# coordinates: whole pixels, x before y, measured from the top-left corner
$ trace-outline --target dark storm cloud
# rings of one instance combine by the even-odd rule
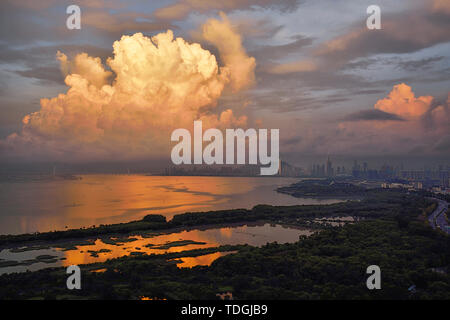
[[[251,106],[256,110],[265,109],[280,113],[310,110],[317,110],[323,108],[332,108],[345,102],[352,100],[355,95],[362,95],[381,94],[386,92],[386,87],[393,84],[382,82],[378,83],[373,81],[367,80],[362,76],[354,74],[347,74],[334,70],[327,71],[320,70],[310,72],[281,74],[273,74],[261,71],[257,74],[258,88],[265,88],[265,90],[260,90],[252,91],[251,98]]]
[[[63,52],[71,56],[84,51],[90,55],[106,59],[111,53],[111,49],[107,47],[107,49],[90,45],[62,45],[40,46],[33,46],[25,48],[15,49],[15,48],[5,44],[0,44],[0,63],[29,63],[29,65],[33,65],[49,60],[49,57],[55,57],[58,50]]]
[[[433,71],[434,72],[423,73],[414,78],[409,81],[413,82],[420,82],[424,83],[437,82],[449,81],[450,79],[450,67],[444,69]]]
[[[5,45],[0,45],[0,64],[7,64],[7,71],[15,73],[23,77],[41,80],[43,84],[47,84],[51,82],[63,84],[64,80],[59,68],[59,63],[56,58],[56,54],[58,50],[64,53],[70,57],[72,57],[81,52],[85,52],[92,56],[99,57],[104,61],[111,54],[111,50],[88,45],[71,45],[49,46],[35,46],[24,49],[15,49]]]
[[[309,46],[314,42],[314,38],[309,37],[302,35],[298,35],[292,38],[294,41],[281,45],[271,45],[259,46],[249,53],[256,58],[258,62],[276,59],[286,58],[289,54],[297,53],[305,47]]]
[[[398,63],[398,67],[409,71],[414,71],[428,69],[432,67],[435,62],[443,61],[442,60],[446,57],[442,56],[435,56],[437,57],[433,57],[416,60],[411,60],[403,61]]]
[[[199,13],[203,14],[220,11],[226,12],[230,12],[238,10],[245,10],[256,9],[258,8],[276,10],[282,12],[291,12],[296,10],[302,1],[300,0],[279,0],[275,1],[271,0],[230,0],[222,1],[200,0],[179,0],[174,3],[158,9],[154,13],[155,17],[161,19],[174,20],[182,20],[192,13]]]
[[[450,154],[450,135],[449,135],[442,137],[434,146],[434,150],[438,152],[442,152],[446,154]]]
[[[370,109],[372,110],[367,110],[359,111],[348,115],[342,120],[347,121],[365,121],[369,120],[382,121],[404,121],[404,119],[403,119],[397,115],[385,112],[375,109]]]
[[[37,66],[29,69],[23,70],[19,70],[13,71],[17,74],[23,77],[37,79],[41,81],[41,84],[58,83],[60,84],[63,83],[64,79],[58,67],[52,66]]]
[[[96,36],[101,36],[112,41],[119,39],[122,35],[137,32],[145,32],[152,33],[169,29],[176,29],[177,27],[166,21],[156,20],[149,15],[141,12],[129,11],[120,12],[118,11],[112,12],[105,2],[106,7],[96,6],[88,1],[83,1],[79,4],[81,8],[81,30],[67,30],[66,25],[66,20],[68,16],[65,11],[67,6],[74,3],[64,0],[62,1],[43,1],[42,6],[36,5],[40,1],[17,1],[0,1],[0,41],[9,45],[30,45],[43,41],[56,43],[78,38],[83,36],[89,38]]]
[[[244,40],[245,46],[250,45],[254,42],[263,41],[269,41],[279,32],[284,28],[284,26],[276,23],[269,18],[259,18],[255,19],[247,16],[243,18],[241,17],[233,17],[233,24],[235,28],[239,34],[244,35]]]
[[[165,31],[168,29],[178,29],[178,27],[166,21],[157,20],[151,19],[150,15],[137,12],[122,12],[113,14],[106,10],[88,10],[83,13],[82,20],[83,25],[93,29],[97,32],[107,36],[115,40],[119,39],[123,35],[137,32],[148,33],[152,34],[156,32]]]
[[[273,111],[277,113],[284,113],[309,110],[317,110],[321,108],[330,107],[342,102],[348,101],[350,99],[345,95],[339,94],[332,94],[316,96],[311,94],[308,90],[287,90],[283,88],[274,88],[263,92],[257,92],[252,95],[249,106],[256,110],[263,110],[265,109]]]
[[[378,54],[391,53],[410,53],[442,43],[450,42],[450,18],[442,13],[436,13],[425,7],[420,10],[415,9],[405,13],[406,12],[383,15],[382,30],[369,30],[360,23],[351,28],[349,32],[330,41],[319,47],[316,51],[317,56],[323,58],[328,66],[334,65],[341,66],[355,59]]]
[[[274,111],[277,113],[284,113],[296,111],[300,111],[312,109],[317,109],[321,107],[320,99],[315,98],[306,96],[299,94],[294,94],[281,90],[274,90],[264,94],[258,94],[253,96],[250,106],[256,110],[261,110],[265,109]]]
[[[14,132],[21,128],[22,124],[22,120],[24,116],[28,113],[37,111],[38,107],[35,102],[27,101],[10,101],[2,100],[0,103],[0,111],[1,115],[0,120],[0,128],[3,128],[4,133],[8,132],[10,134]]]
[[[388,83],[392,85],[393,79],[374,80],[364,76],[361,71],[366,70],[372,66],[376,69],[378,65],[385,67],[390,64],[394,70],[418,71],[431,69],[434,64],[443,60],[442,56],[429,57],[421,59],[404,60],[400,57],[376,57],[382,54],[408,54],[450,41],[450,16],[444,11],[437,12],[430,1],[425,1],[417,7],[412,7],[405,11],[394,13],[382,13],[382,30],[368,30],[365,25],[365,21],[360,21],[349,28],[347,32],[342,35],[318,45],[314,48],[304,52],[306,56],[296,61],[283,62],[276,64],[277,54],[270,59],[267,54],[261,54],[261,58],[257,68],[259,80],[269,86],[283,82],[293,82],[302,89],[316,90],[341,89],[346,90],[350,93],[367,90],[378,90],[368,94],[376,93]],[[401,82],[410,82],[446,81],[448,74],[442,68],[438,71],[407,78]],[[289,47],[280,46],[280,51],[289,54]],[[274,71],[278,71],[283,79],[276,75]],[[269,56],[272,48],[267,48]],[[344,71],[354,71],[350,75]]]
[[[363,59],[359,59],[355,61],[349,62],[343,66],[343,69],[353,70],[356,69],[366,69],[370,66],[378,62],[379,62],[380,59],[372,58],[367,58]]]
[[[367,69],[370,67],[376,68],[376,65],[384,65],[382,66],[391,65],[398,70],[412,71],[429,70],[438,62],[442,61],[447,57],[443,56],[434,56],[420,59],[406,59],[398,57],[393,57],[385,58],[387,57],[368,58],[358,59],[355,61],[350,62],[344,65],[342,68],[348,70],[362,70]]]
[[[21,44],[28,44],[40,40],[51,41],[55,40],[55,35],[49,23],[51,20],[46,12],[34,11],[27,8],[19,7],[16,6],[7,1],[0,1],[0,40],[8,45]],[[64,23],[63,18],[60,22]]]
[[[351,74],[347,74],[333,70],[317,70],[317,71],[282,74],[273,74],[264,72],[260,72],[258,76],[258,83],[267,87],[278,87],[289,88],[296,91],[304,89],[315,90],[330,90],[345,89],[349,91],[357,90],[358,88],[363,89],[367,89],[371,82],[365,80],[361,75]]]
[[[294,137],[282,140],[281,143],[284,146],[296,145],[302,141],[302,137],[295,136],[297,137]]]
[[[361,90],[357,90],[353,92],[353,94],[358,95],[366,95],[377,94],[381,94],[385,92],[385,90],[377,89],[363,89]]]

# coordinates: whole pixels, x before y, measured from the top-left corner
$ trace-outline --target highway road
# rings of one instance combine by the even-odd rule
[[[429,217],[429,222],[433,229],[439,228],[440,229],[448,234],[450,234],[450,230],[449,226],[445,217],[445,213],[449,212],[448,211],[448,202],[435,198],[430,198],[438,202],[438,206],[437,207]]]

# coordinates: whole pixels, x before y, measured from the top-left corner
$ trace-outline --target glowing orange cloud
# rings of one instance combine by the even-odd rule
[[[203,39],[217,46],[224,65],[219,67],[216,57],[197,43],[189,43],[181,38],[174,38],[173,32],[169,30],[149,38],[140,33],[129,36],[124,36],[113,44],[113,57],[106,61],[112,71],[106,70],[100,58],[92,57],[80,52],[71,62],[62,52],[56,53],[69,90],[51,99],[42,99],[40,111],[24,116],[21,134],[12,134],[5,140],[0,140],[0,146],[7,149],[10,154],[28,156],[47,156],[52,158],[91,159],[110,157],[129,158],[144,156],[159,156],[169,154],[170,142],[170,132],[175,128],[191,128],[194,120],[201,119],[205,127],[221,127],[236,124],[244,127],[248,118],[244,115],[237,117],[234,110],[217,111],[217,103],[227,86],[234,91],[242,90],[253,84],[255,59],[247,56],[240,37],[232,28],[226,16],[222,14],[222,20],[209,19],[203,27]]]
[[[375,109],[394,114],[403,117],[410,118],[419,117],[426,113],[431,108],[431,104],[433,100],[433,96],[422,96],[416,98],[412,90],[408,85],[401,83],[402,84],[395,85],[392,90],[387,97],[383,99],[378,101],[375,105]]]
[[[397,115],[404,120],[400,121],[380,120],[352,121],[339,123],[335,138],[330,143],[329,147],[330,152],[341,153],[347,151],[361,150],[366,153],[386,153],[393,154],[408,153],[413,149],[425,152],[435,152],[450,134],[450,93],[446,102],[433,108],[432,103],[434,99],[432,96],[424,96],[416,97],[410,86],[403,83],[394,86],[386,98],[381,99],[374,105],[375,109]]]

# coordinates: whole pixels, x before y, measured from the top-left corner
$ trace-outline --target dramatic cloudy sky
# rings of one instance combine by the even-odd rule
[[[205,127],[231,128],[240,127],[280,128],[280,153],[291,156],[381,156],[420,156],[450,159],[450,0],[411,0],[403,1],[381,0],[235,0],[219,1],[197,0],[144,1],[96,0],[2,0],[0,9],[0,158],[4,160],[61,160],[65,161],[139,159],[170,156],[170,134],[173,129],[184,127],[190,129],[194,120],[202,119]],[[366,29],[367,7],[372,4],[380,5],[382,30]],[[66,9],[72,3],[81,7],[81,30],[68,30]]]

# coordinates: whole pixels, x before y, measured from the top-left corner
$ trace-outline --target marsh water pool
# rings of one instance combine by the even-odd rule
[[[196,229],[170,233],[154,234],[142,234],[119,237],[110,237],[83,239],[72,241],[61,241],[56,243],[0,249],[0,274],[15,272],[35,271],[43,268],[85,264],[103,262],[109,259],[132,255],[173,253],[187,250],[211,248],[226,245],[248,244],[254,246],[261,246],[271,242],[290,243],[298,241],[300,235],[309,236],[314,231],[304,228],[297,228],[265,223],[248,224],[202,230]],[[180,258],[179,267],[191,267],[197,265],[207,265],[216,259],[229,253],[223,251],[210,254]]]

